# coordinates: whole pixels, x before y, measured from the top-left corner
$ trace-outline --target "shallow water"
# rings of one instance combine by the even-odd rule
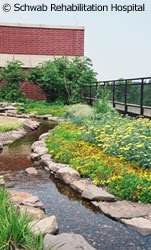
[[[4,149],[3,153],[0,154],[0,170],[12,170],[11,179],[16,182],[15,190],[19,190],[26,191],[38,196],[42,200],[46,207],[46,213],[49,215],[56,215],[59,223],[59,233],[66,232],[71,232],[78,233],[84,236],[90,244],[94,246],[98,250],[151,250],[151,236],[144,236],[130,228],[109,218],[102,214],[88,202],[82,199],[68,187],[58,180],[54,180],[53,176],[49,177],[49,173],[38,167],[39,174],[36,176],[29,176],[22,170],[33,165],[29,159],[30,147],[35,140],[38,140],[39,135],[45,132],[55,125],[44,121],[39,130],[32,132],[23,138],[10,145]]]

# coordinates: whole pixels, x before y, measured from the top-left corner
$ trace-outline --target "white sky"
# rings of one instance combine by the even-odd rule
[[[98,80],[104,80],[117,79],[122,77],[127,78],[146,76],[151,76],[151,0],[146,0],[142,1],[136,0],[115,0],[109,1],[96,0],[92,1],[88,0],[83,1],[69,0],[14,0],[0,0],[0,22],[5,22],[37,24],[60,25],[64,25],[75,26],[73,25],[85,26],[85,56],[90,57],[93,62],[94,68],[98,73]],[[2,5],[7,2],[12,5],[15,3],[25,4],[39,4],[43,3],[49,5],[52,3],[59,4],[61,3],[66,4],[77,3],[109,5],[112,3],[115,4],[141,4],[145,3],[146,8],[146,12],[132,13],[128,14],[124,13],[110,12],[87,12],[83,13],[77,12],[34,12],[15,12],[12,10],[8,13],[2,12]]]

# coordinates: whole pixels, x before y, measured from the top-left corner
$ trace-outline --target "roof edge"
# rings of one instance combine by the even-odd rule
[[[31,24],[15,23],[4,23],[0,22],[0,27],[4,26],[9,27],[23,27],[27,28],[25,27],[30,28],[39,28],[54,29],[70,29],[81,30],[85,30],[85,27],[83,26],[65,26],[55,25],[57,26],[53,25],[51,27],[51,25],[35,24]]]

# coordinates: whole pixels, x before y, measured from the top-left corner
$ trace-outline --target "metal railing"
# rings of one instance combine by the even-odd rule
[[[107,92],[109,99],[113,106],[114,107],[121,112],[125,114],[132,114],[148,116],[150,117],[151,111],[151,77],[145,77],[141,78],[121,79],[117,80],[101,81],[96,82],[93,84],[86,84],[85,87],[84,94],[87,101],[91,106],[96,97],[99,93],[99,92],[103,90]]]

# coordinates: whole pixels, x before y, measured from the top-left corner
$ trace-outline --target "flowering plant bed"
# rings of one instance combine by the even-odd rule
[[[53,156],[56,161],[69,164],[72,167],[80,172],[82,176],[90,177],[96,185],[107,186],[110,192],[114,194],[120,199],[126,199],[136,201],[140,201],[144,203],[151,203],[151,179],[150,170],[141,168],[139,162],[132,163],[123,157],[118,158],[114,156],[108,155],[97,145],[83,140],[83,132],[84,126],[75,125],[69,122],[70,123],[61,124],[57,126],[49,136],[47,140],[47,146],[49,149],[49,153]]]

